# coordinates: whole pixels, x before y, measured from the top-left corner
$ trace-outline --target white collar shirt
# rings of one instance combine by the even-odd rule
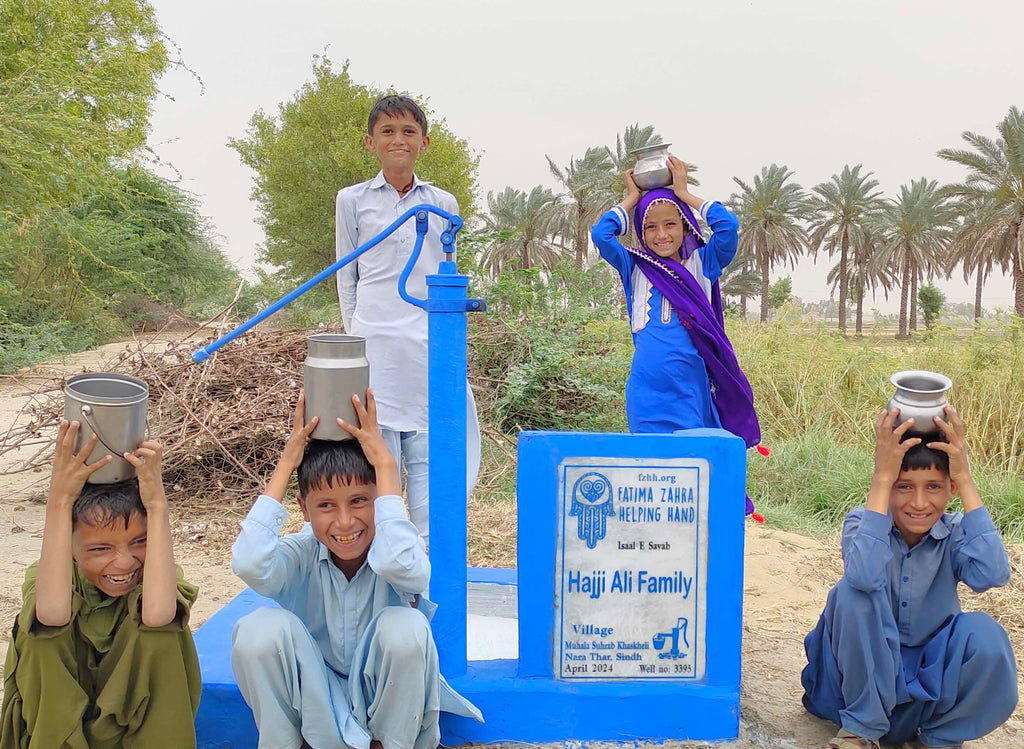
[[[370,369],[370,385],[374,389],[380,426],[397,431],[419,431],[428,429],[427,362],[427,317],[425,311],[403,300],[398,293],[398,279],[416,243],[415,219],[409,219],[385,240],[337,272],[337,283],[343,321],[347,332],[366,338],[366,351]],[[426,202],[453,214],[458,214],[458,203],[452,195],[414,176],[412,189],[403,197],[384,178],[382,171],[371,180],[341,189],[336,199],[336,255],[339,259],[376,236],[410,208]],[[425,275],[435,273],[444,257],[440,237],[447,221],[432,213],[421,253],[408,280],[406,290],[412,296],[424,300],[427,295]]]

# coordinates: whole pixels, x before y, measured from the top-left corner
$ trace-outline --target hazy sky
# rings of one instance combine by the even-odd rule
[[[1024,7],[1008,2],[778,0],[771,2],[652,0],[646,3],[593,0],[388,0],[247,0],[151,0],[162,28],[204,83],[179,70],[163,78],[149,142],[181,175],[181,186],[197,194],[229,257],[242,269],[251,266],[262,235],[250,196],[252,176],[225,142],[244,135],[249,118],[259,108],[271,113],[311,77],[311,57],[325,52],[338,69],[347,58],[354,81],[381,88],[393,87],[427,97],[431,108],[480,155],[480,197],[508,186],[526,190],[537,184],[555,188],[544,155],[563,165],[592,145],[608,145],[630,123],[653,124],[677,155],[699,165],[699,196],[724,200],[737,189],[732,176],[749,181],[766,163],[786,164],[805,188],[823,182],[847,164],[863,163],[891,197],[908,181],[924,176],[944,182],[962,179],[964,170],[935,156],[942,147],[961,147],[964,129],[990,135],[1012,104],[1023,105],[1024,73],[1017,36],[1024,25]],[[795,293],[807,302],[827,297],[826,264],[804,260],[796,271],[777,269],[772,278],[793,275]],[[985,307],[1013,306],[1009,279],[995,278],[986,286]],[[951,301],[973,301],[973,288],[957,277],[941,284]],[[866,307],[894,308],[880,298]]]

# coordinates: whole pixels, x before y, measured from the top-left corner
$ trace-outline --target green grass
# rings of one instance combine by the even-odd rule
[[[747,490],[771,522],[780,526],[804,530],[835,530],[848,510],[864,501],[873,467],[873,423],[893,393],[889,375],[903,369],[926,369],[942,372],[955,382],[948,397],[967,425],[972,472],[985,501],[1008,540],[1024,542],[1024,482],[1019,479],[1024,462],[1024,329],[1019,322],[993,323],[962,333],[949,328],[901,342],[887,336],[843,337],[826,327],[787,319],[764,326],[740,322],[730,325],[730,334],[754,391],[765,443],[774,450],[768,459],[750,453]]]
[[[1019,321],[993,322],[965,330],[943,329],[898,342],[890,332],[843,337],[833,328],[788,317],[765,325],[730,319],[727,326],[741,364],[750,379],[765,443],[773,452],[766,458],[750,450],[748,458],[748,492],[772,526],[815,534],[835,532],[848,510],[864,502],[873,470],[874,422],[894,391],[888,377],[902,369],[927,369],[947,374],[955,384],[948,397],[966,423],[973,477],[1006,540],[1024,544],[1024,363],[1024,326]],[[625,431],[623,390],[633,349],[626,322],[610,315],[583,318],[571,314],[545,319],[535,331],[536,320],[521,321],[514,346],[500,336],[492,338],[476,361],[485,362],[500,394],[503,364],[514,370],[517,407],[527,414],[539,402],[552,404],[554,396],[567,406],[556,414],[560,427],[538,424],[533,428],[570,428],[589,431]],[[482,423],[500,424],[514,437],[514,430],[483,408]],[[515,502],[505,476],[498,501]],[[491,471],[506,458],[491,454]]]

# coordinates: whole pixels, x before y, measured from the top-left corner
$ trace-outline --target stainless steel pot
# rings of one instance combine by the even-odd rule
[[[668,149],[671,144],[664,144],[648,146],[631,151],[638,158],[634,168],[633,177],[638,187],[643,190],[650,190],[662,187],[666,187],[672,184],[672,176],[667,164],[669,153]]]
[[[898,425],[911,418],[915,421],[913,429],[915,433],[925,434],[939,431],[933,420],[934,415],[945,418],[944,407],[948,404],[946,393],[952,386],[951,379],[941,374],[923,370],[905,370],[893,374],[890,381],[896,389],[887,406],[888,410],[899,408],[900,414],[896,423]]]
[[[341,441],[352,437],[338,425],[336,419],[340,417],[349,424],[359,424],[358,419],[350,398],[355,393],[365,402],[365,395],[369,382],[369,368],[365,353],[365,337],[340,334],[322,333],[307,336],[307,357],[304,364],[305,421],[307,425],[315,415],[319,418],[319,422],[311,437],[318,440]]]
[[[121,456],[125,452],[133,452],[146,439],[149,387],[144,380],[117,373],[87,373],[71,377],[66,381],[64,418],[82,423],[75,444],[76,452],[95,432],[100,440],[85,462],[90,464],[109,454],[115,458],[108,465],[91,474],[86,481],[93,484],[109,484],[136,477],[136,469]]]

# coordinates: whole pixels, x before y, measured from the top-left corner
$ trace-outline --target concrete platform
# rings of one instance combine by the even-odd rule
[[[240,695],[231,666],[231,633],[238,619],[256,609],[267,606],[276,607],[276,603],[247,588],[202,625],[195,635],[203,682],[203,693],[196,721],[197,740],[199,749],[249,749],[256,746],[258,736],[251,711]],[[518,658],[517,579],[515,569],[468,568],[467,654],[470,661],[485,661]]]

